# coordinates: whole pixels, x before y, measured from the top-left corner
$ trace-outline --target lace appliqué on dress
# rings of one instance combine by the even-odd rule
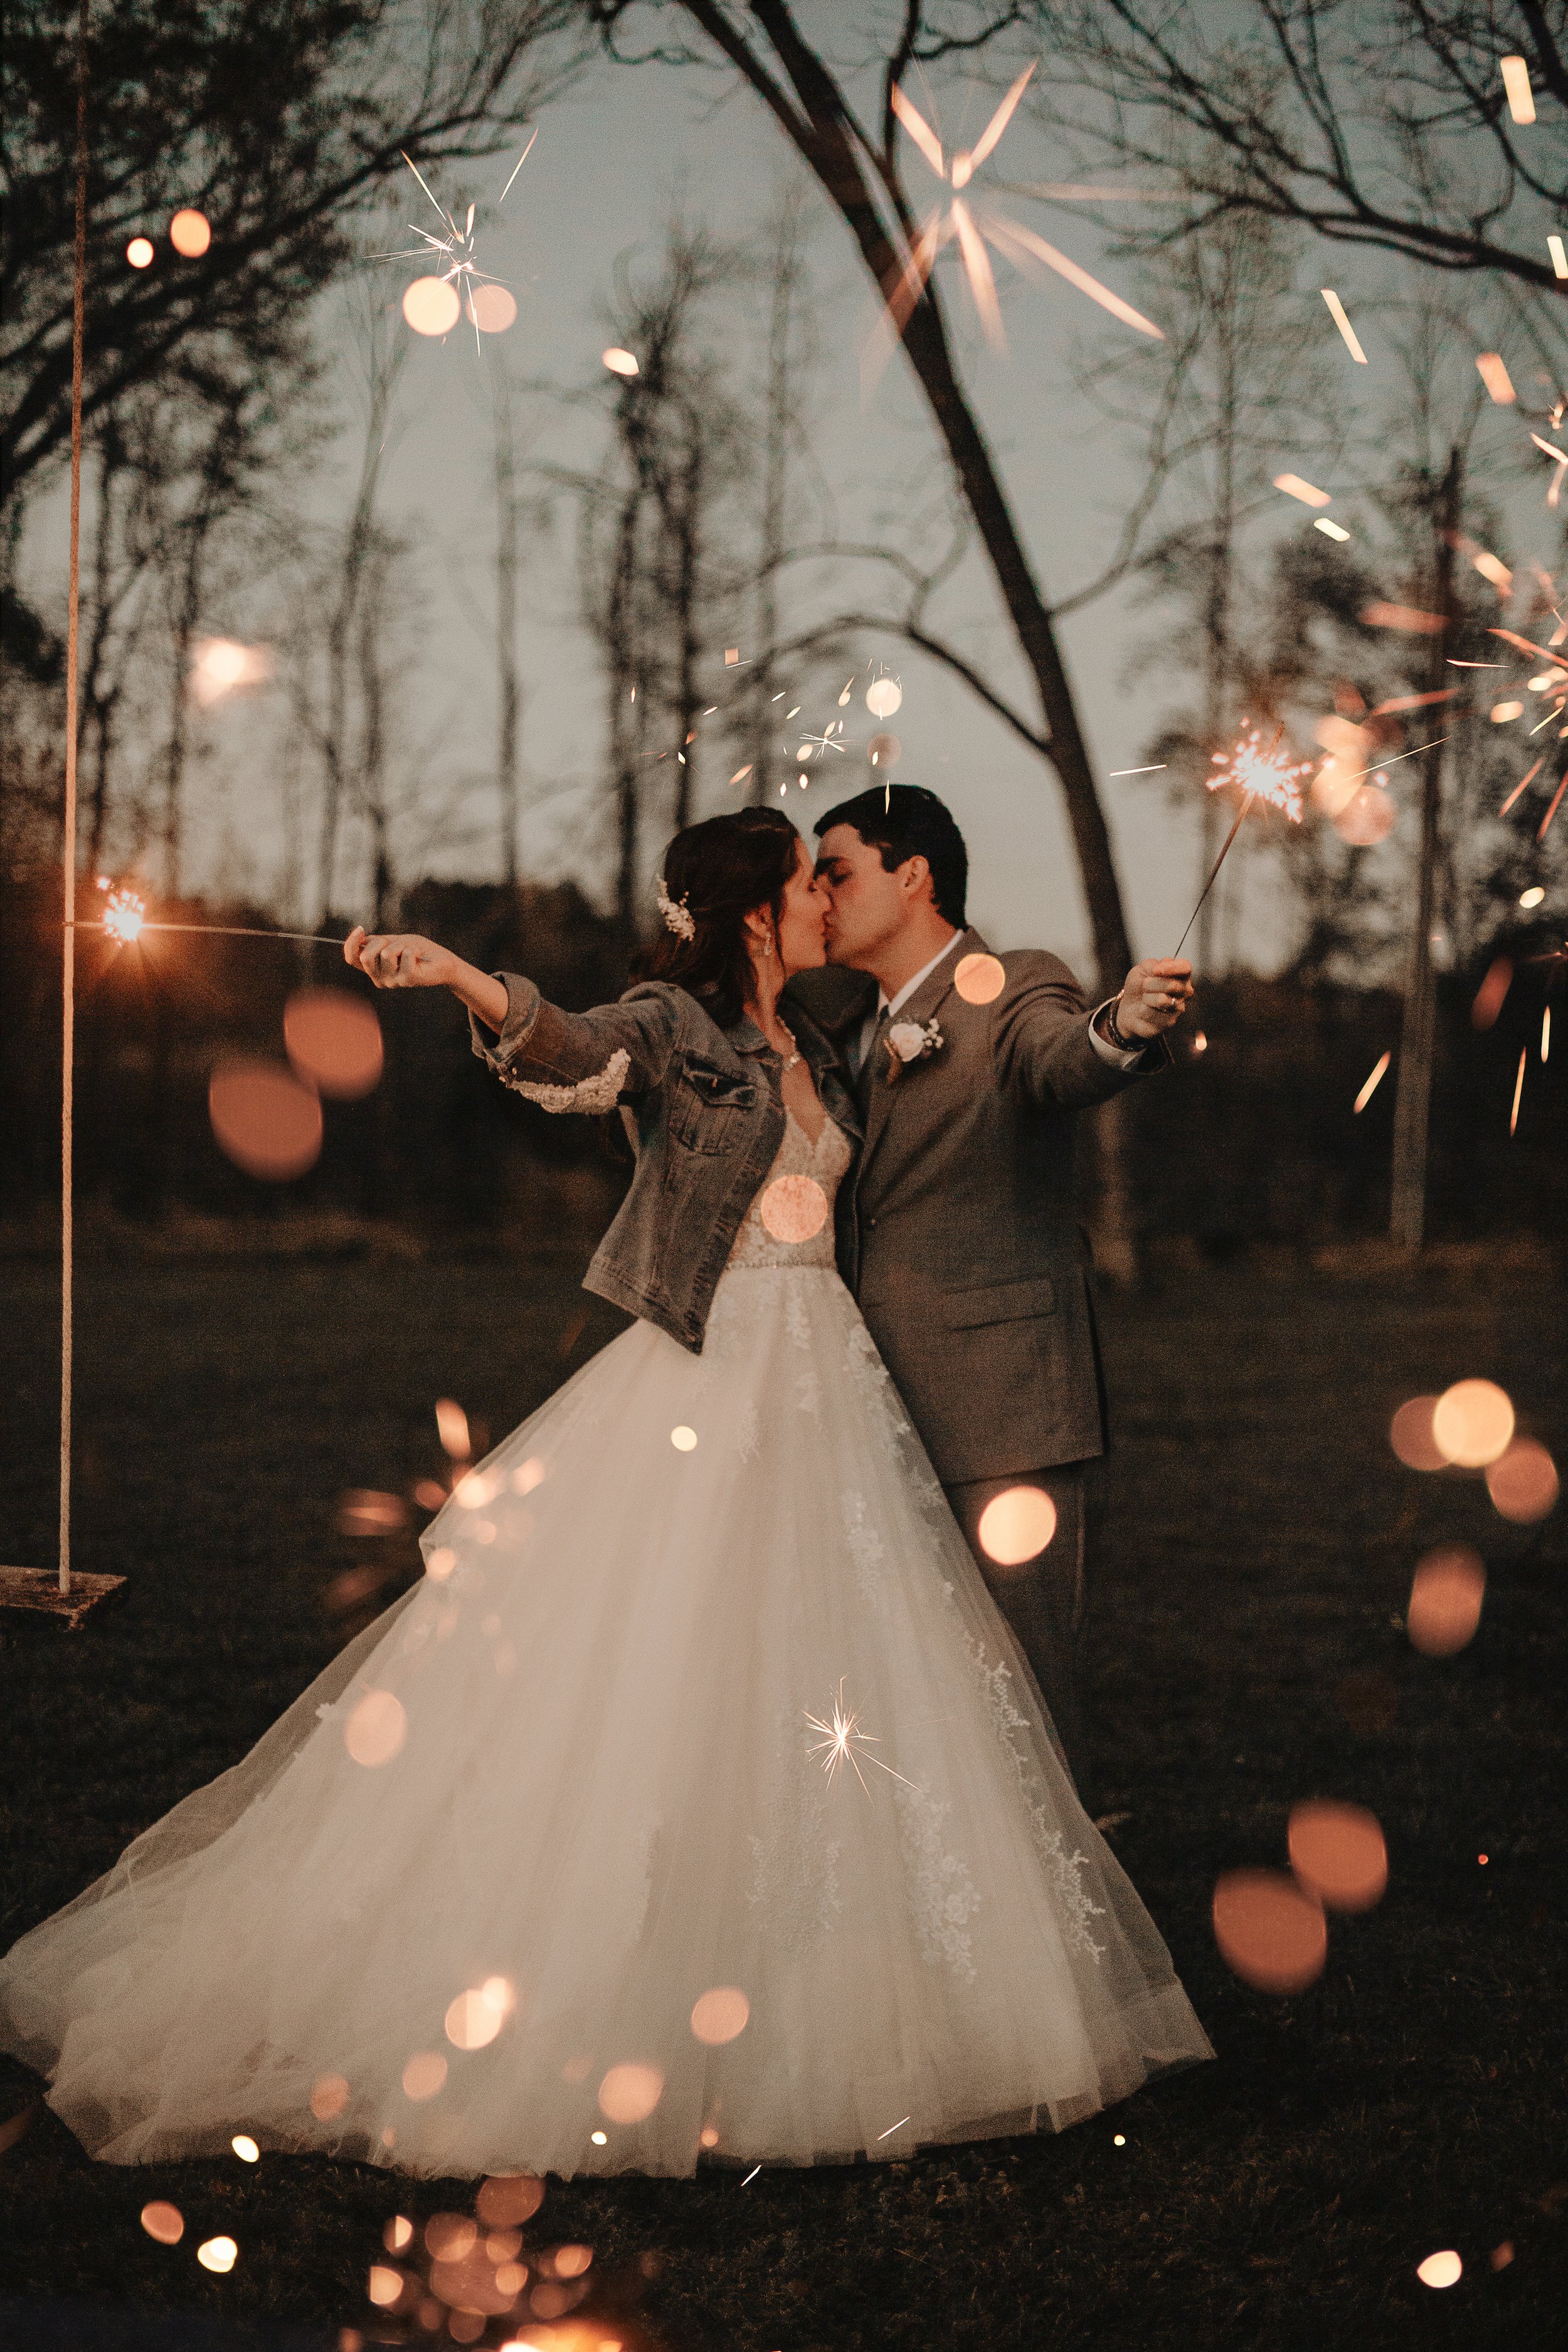
[[[548,1112],[590,1114],[608,1112],[615,1108],[630,1066],[628,1050],[620,1047],[612,1054],[603,1070],[570,1086],[529,1082],[502,1072],[503,1083]]]
[[[831,1932],[843,1906],[838,1870],[841,1843],[828,1834],[828,1807],[815,1768],[809,1779],[793,1766],[795,1733],[794,1723],[781,1720],[777,1726],[778,1751],[784,1765],[768,1816],[768,1833],[747,1838],[753,1863],[747,1904],[767,1912],[772,1937],[795,1957],[805,1956],[816,1938]]]
[[[929,1962],[945,1961],[963,1983],[973,1983],[977,1977],[967,1924],[982,1903],[966,1867],[957,1856],[942,1850],[942,1824],[951,1809],[924,1790],[900,1783],[893,1791],[900,1817],[900,1839],[910,1876],[915,1922],[923,1955]]]
[[[848,1490],[841,1497],[846,1537],[851,1555],[855,1584],[863,1600],[873,1605],[879,1605],[884,1598],[885,1546],[879,1534],[868,1517],[865,1498],[858,1490]]]
[[[1026,1720],[1015,1705],[1011,1691],[1012,1672],[1004,1660],[991,1661],[980,1640],[961,1625],[960,1633],[971,1667],[985,1702],[999,1746],[1007,1757],[1029,1818],[1035,1843],[1047,1870],[1063,1917],[1065,1939],[1069,1946],[1099,1963],[1106,1948],[1095,1942],[1089,1922],[1105,1915],[1085,1892],[1080,1874],[1089,1859],[1079,1851],[1068,1854],[1061,1832],[1048,1827],[1047,1809],[1036,1773],[1017,1734],[1026,1731]],[[942,1584],[943,1597],[955,1620],[958,1615],[951,1584]]]

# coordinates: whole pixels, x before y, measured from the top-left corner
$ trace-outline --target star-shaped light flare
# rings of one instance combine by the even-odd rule
[[[438,236],[411,223],[411,232],[423,241],[420,246],[377,257],[384,259],[405,258],[428,259],[438,254],[447,265],[439,274],[439,282],[455,285],[461,312],[465,310],[475,329],[476,349],[479,349],[480,316],[476,296],[482,286],[502,287],[512,315],[500,323],[510,326],[517,312],[506,283],[478,266],[475,247],[476,205],[470,202],[462,228],[435,196],[412,159],[400,150],[405,163],[445,225],[446,234]],[[532,131],[496,205],[502,204],[538,135]]]
[[[984,330],[994,345],[1004,349],[1005,341],[987,241],[1025,273],[1039,263],[1062,277],[1125,323],[1154,340],[1163,340],[1163,331],[1083,268],[1021,223],[982,201],[957,193],[969,187],[975,173],[998,145],[1035,68],[1032,63],[1014,82],[973,149],[944,154],[940,138],[896,83],[891,93],[892,110],[933,172],[954,190],[952,201],[931,211],[900,257],[900,267],[887,289],[886,323],[895,341],[923,292],[937,254],[947,242],[956,240]]]
[[[102,929],[108,936],[121,944],[134,943],[140,937],[145,919],[145,902],[125,884],[110,885],[106,877],[100,877],[98,887],[105,893],[102,916]]]
[[[841,1766],[847,1761],[867,1794],[870,1794],[855,1751],[878,1743],[874,1736],[860,1730],[858,1713],[844,1705],[844,1682],[842,1677],[832,1706],[830,1721],[805,1712],[806,1724],[824,1737],[808,1746],[807,1755],[824,1757],[823,1769],[831,1786]],[[867,1755],[864,1759],[910,1788],[916,1786],[879,1759]]]
[[[1235,785],[1246,795],[1267,800],[1293,822],[1301,822],[1302,807],[1300,780],[1310,772],[1310,762],[1295,762],[1283,744],[1283,728],[1278,729],[1266,747],[1258,729],[1249,726],[1231,751],[1214,755],[1215,772],[1205,781],[1210,792]]]

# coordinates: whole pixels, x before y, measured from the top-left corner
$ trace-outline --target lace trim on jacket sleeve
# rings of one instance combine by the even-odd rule
[[[623,1047],[614,1051],[603,1070],[572,1085],[533,1083],[506,1075],[503,1081],[513,1090],[553,1114],[574,1113],[589,1114],[607,1112],[614,1109],[629,1068],[629,1053]]]

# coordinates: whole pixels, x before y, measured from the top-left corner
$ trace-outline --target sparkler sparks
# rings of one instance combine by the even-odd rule
[[[1390,1066],[1392,1056],[1390,1051],[1384,1050],[1357,1095],[1352,1107],[1352,1115],[1359,1115],[1366,1107]]]
[[[1133,329],[1155,340],[1163,340],[1163,331],[1059,250],[1008,215],[958,192],[969,188],[976,171],[997,147],[1036,67],[1032,64],[1016,78],[973,149],[944,156],[941,139],[897,83],[889,96],[893,113],[937,177],[945,180],[954,192],[951,203],[930,212],[903,257],[897,275],[889,288],[884,320],[896,340],[925,289],[935,258],[944,245],[956,240],[983,329],[994,346],[1005,349],[1005,338],[987,241],[1022,270],[1041,263]]]
[[[102,928],[107,935],[122,944],[132,944],[140,936],[144,925],[145,902],[125,885],[110,886],[106,877],[99,877],[97,887],[105,893]]]
[[[446,235],[437,236],[412,223],[410,227],[422,245],[377,257],[384,259],[441,257],[447,266],[437,275],[416,279],[405,291],[403,305],[405,319],[415,331],[433,337],[443,337],[464,312],[474,327],[478,352],[480,332],[502,332],[511,326],[517,316],[516,299],[504,283],[479,267],[475,248],[476,205],[470,202],[462,228],[435,196],[412,159],[400,150],[404,160],[445,225]],[[503,203],[538,135],[532,131],[497,203]]]
[[[1294,761],[1288,750],[1281,751],[1283,729],[1278,730],[1266,749],[1259,730],[1250,727],[1230,752],[1213,755],[1218,772],[1205,781],[1210,792],[1230,785],[1239,786],[1247,796],[1265,799],[1295,823],[1300,821],[1302,812],[1300,781],[1309,772],[1311,763]]]
[[[1337,292],[1332,289],[1325,288],[1319,289],[1352,356],[1358,363],[1368,364],[1366,356]]]
[[[823,1768],[831,1786],[842,1764],[847,1762],[868,1796],[869,1791],[855,1751],[878,1743],[874,1736],[860,1730],[858,1712],[845,1707],[841,1678],[828,1721],[805,1712],[806,1724],[824,1737],[808,1746],[807,1755],[825,1757]],[[867,1755],[865,1759],[911,1789],[915,1786],[879,1759]]]

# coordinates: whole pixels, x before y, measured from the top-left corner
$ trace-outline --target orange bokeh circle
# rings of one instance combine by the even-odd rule
[[[171,242],[182,257],[199,257],[208,250],[212,240],[211,226],[205,215],[195,208],[183,208],[173,216],[169,232]]]
[[[1389,1427],[1389,1443],[1397,1458],[1407,1466],[1426,1473],[1446,1467],[1447,1459],[1435,1441],[1432,1432],[1432,1414],[1438,1400],[1436,1395],[1423,1395],[1409,1400],[1396,1410]]]
[[[1514,1434],[1514,1409],[1505,1391],[1494,1382],[1482,1379],[1467,1379],[1452,1385],[1438,1398],[1433,1411],[1432,1431],[1434,1442],[1447,1461],[1463,1467],[1480,1468],[1497,1460],[1508,1447]]]
[[[744,2029],[750,2017],[750,2004],[745,1993],[733,1986],[712,1988],[699,1998],[691,2011],[690,2024],[693,2036],[700,2042],[711,2047],[733,2042]]]
[[[318,1096],[283,1066],[245,1055],[221,1061],[212,1073],[208,1092],[209,1116],[215,1139],[229,1159],[248,1174],[272,1181],[300,1177],[314,1164],[322,1145],[322,1116]]]
[[[1047,1547],[1055,1535],[1058,1514],[1050,1496],[1037,1487],[1019,1486],[1006,1489],[985,1505],[978,1524],[979,1541],[987,1557],[1002,1566],[1016,1566],[1035,1558]]]
[[[1529,1525],[1545,1517],[1555,1506],[1560,1489],[1559,1475],[1552,1456],[1544,1445],[1531,1438],[1516,1437],[1504,1453],[1486,1468],[1486,1483],[1490,1499],[1500,1516],[1513,1523]]]
[[[1289,1875],[1275,1870],[1253,1868],[1225,1873],[1216,1883],[1213,1902],[1213,1926],[1221,1955],[1236,1975],[1254,1989],[1276,1994],[1290,1994],[1305,1990],[1321,1974],[1328,1951],[1326,1924],[1321,1907]]]
[[[449,331],[460,316],[459,296],[448,280],[426,275],[415,280],[406,288],[402,299],[403,313],[408,325],[418,334],[437,339]]]
[[[991,1003],[998,996],[1005,982],[1005,968],[997,958],[988,953],[975,952],[964,956],[958,964],[954,979],[955,990],[964,1001],[976,1005]]]
[[[492,2228],[518,2227],[531,2218],[543,2200],[544,2184],[542,2179],[530,2174],[491,2176],[484,2181],[479,2192],[475,2209],[480,2221]]]
[[[657,2106],[664,2086],[664,2078],[658,2067],[627,2062],[610,2068],[599,2085],[598,2105],[609,2122],[628,2126],[645,2119]]]
[[[517,320],[518,308],[515,299],[508,289],[499,284],[486,283],[474,286],[470,294],[468,308],[469,318],[482,333],[500,333],[507,331]]]
[[[1486,1584],[1486,1570],[1479,1552],[1465,1545],[1449,1545],[1430,1551],[1416,1564],[1406,1614],[1406,1629],[1413,1646],[1426,1656],[1453,1655],[1472,1639],[1479,1626]]]
[[[372,1090],[381,1076],[384,1061],[383,1037],[377,1015],[370,1003],[342,989],[312,987],[296,991],[288,1000],[282,1019],[286,1049],[297,1076],[332,1099],[357,1099]]]
[[[828,1214],[828,1203],[823,1187],[814,1179],[804,1174],[787,1174],[775,1179],[765,1188],[758,1209],[761,1219],[770,1234],[780,1242],[795,1245],[812,1238],[822,1229]]]
[[[1388,1874],[1385,1841],[1376,1817],[1362,1806],[1325,1800],[1311,1800],[1296,1804],[1290,1814],[1288,1832],[1289,1858],[1299,1881],[1327,1907],[1346,1913],[1370,1909],[1385,1891]]]

